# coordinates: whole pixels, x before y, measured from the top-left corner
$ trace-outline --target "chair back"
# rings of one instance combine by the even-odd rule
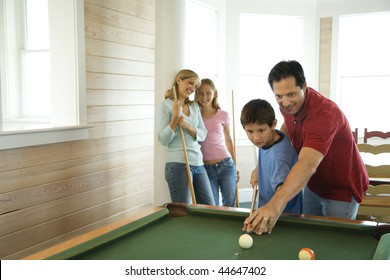
[[[389,142],[390,140],[390,132],[372,131],[368,131],[366,127],[364,131],[364,136],[363,140],[364,143],[368,143],[368,139],[371,138],[377,137],[380,138],[385,139],[389,138]]]
[[[365,143],[356,144],[361,154],[367,170],[370,180],[368,189],[359,208],[358,215],[358,219],[365,219],[381,222],[390,222],[390,144],[383,144],[377,146]],[[375,157],[380,157],[378,156],[383,156],[379,161],[375,161]]]
[[[390,184],[384,183],[385,184],[375,185],[369,185],[369,187],[367,191],[366,190],[366,194],[371,195],[388,196],[390,196]],[[389,216],[390,214],[390,208],[389,210]]]
[[[352,130],[352,134],[354,138],[356,145],[358,142],[358,128],[354,128],[356,129],[353,131]]]
[[[370,179],[379,178],[390,178],[390,144],[385,144],[376,146],[370,144],[360,143],[362,144],[357,144],[357,146],[364,162]]]

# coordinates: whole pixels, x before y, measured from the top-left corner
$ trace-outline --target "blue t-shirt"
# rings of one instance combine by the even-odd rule
[[[283,184],[292,167],[296,162],[298,158],[296,151],[293,148],[289,140],[283,132],[279,130],[275,130],[281,137],[274,143],[270,146],[259,148],[258,167],[259,197],[258,206],[260,207],[268,203],[275,193],[276,189]],[[302,191],[291,200],[287,204],[283,212],[289,213],[302,214]]]

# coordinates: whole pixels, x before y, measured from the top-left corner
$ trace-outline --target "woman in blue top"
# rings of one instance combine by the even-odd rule
[[[272,198],[279,188],[283,187],[283,184],[289,172],[298,159],[297,153],[293,148],[288,138],[282,131],[275,129],[277,122],[273,108],[266,100],[254,99],[247,103],[242,109],[240,121],[250,141],[259,148],[258,167],[258,175],[259,195],[258,206],[259,208],[266,204]],[[289,213],[302,214],[302,194],[301,192],[288,202],[283,212]]]
[[[201,83],[197,74],[191,70],[183,69],[176,74],[172,88],[167,90],[165,94],[165,99],[158,109],[156,117],[156,121],[158,133],[158,139],[161,144],[167,147],[167,161],[165,167],[165,178],[168,184],[169,189],[172,202],[181,202],[190,203],[190,195],[189,184],[186,169],[186,161],[180,133],[180,128],[182,128],[186,146],[188,160],[195,194],[196,202],[200,204],[215,205],[210,183],[203,162],[203,158],[198,141],[202,141],[206,138],[207,132],[197,103],[189,100],[189,97]],[[177,96],[174,96],[176,91]]]

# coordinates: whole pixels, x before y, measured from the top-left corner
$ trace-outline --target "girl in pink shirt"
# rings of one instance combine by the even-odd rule
[[[201,143],[201,150],[203,154],[203,159],[212,189],[216,205],[219,205],[219,191],[222,195],[222,202],[223,206],[229,206],[234,207],[236,198],[236,186],[239,176],[232,157],[233,153],[233,142],[230,134],[229,117],[228,113],[220,108],[217,97],[218,93],[212,80],[208,79],[203,79],[196,92],[195,99],[200,106],[203,120],[207,130],[207,135],[205,140]]]

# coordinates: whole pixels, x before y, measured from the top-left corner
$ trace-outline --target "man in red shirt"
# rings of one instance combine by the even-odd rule
[[[367,172],[356,145],[347,119],[339,107],[333,102],[307,86],[302,66],[296,61],[282,61],[275,65],[269,74],[268,81],[274,93],[284,119],[282,130],[286,132],[299,155],[298,160],[291,170],[282,186],[278,190],[270,201],[247,218],[244,223],[244,230],[250,224],[253,231],[258,234],[265,232],[271,233],[272,229],[289,200],[304,188],[303,205],[303,213],[307,214],[355,219],[359,205],[368,186],[368,177]],[[257,183],[257,172],[253,172],[251,180],[252,185]]]

